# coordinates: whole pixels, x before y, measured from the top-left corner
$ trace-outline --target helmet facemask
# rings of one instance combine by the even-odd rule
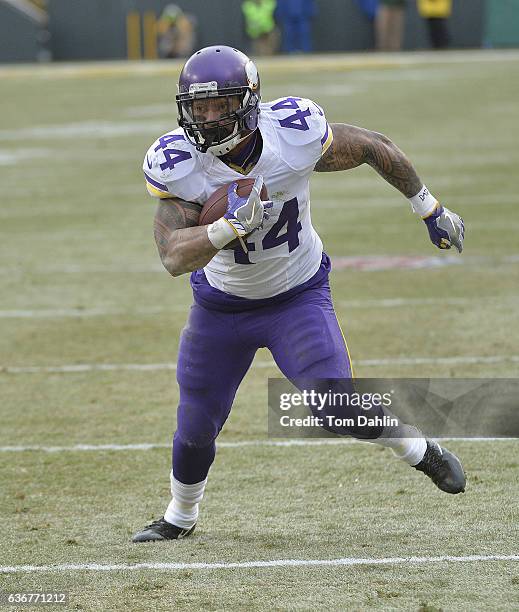
[[[223,155],[231,150],[252,132],[249,119],[252,113],[257,113],[258,95],[246,87],[199,90],[201,84],[197,84],[197,91],[179,94],[176,97],[179,115],[178,122],[184,130],[189,141],[199,150],[203,152],[210,152],[216,155]],[[198,118],[196,110],[197,100],[203,100],[226,101],[222,106],[222,112],[218,120],[203,121]]]

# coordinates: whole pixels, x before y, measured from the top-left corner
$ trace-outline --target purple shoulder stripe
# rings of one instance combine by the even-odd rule
[[[147,182],[148,182],[153,186],[162,191],[167,192],[168,192],[168,190],[167,186],[160,183],[151,178],[145,171],[144,173],[145,177]]]
[[[323,146],[325,143],[328,137],[329,133],[329,126],[327,122],[326,124],[326,128],[324,136],[321,139],[321,145]]]

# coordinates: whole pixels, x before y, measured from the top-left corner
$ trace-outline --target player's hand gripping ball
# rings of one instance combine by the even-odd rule
[[[264,220],[268,218],[267,209],[273,206],[268,199],[268,193],[261,176],[256,179],[250,178],[241,179],[218,188],[209,198],[203,206],[199,219],[198,225],[207,225],[223,217],[235,228],[243,240],[261,226]],[[240,244],[238,237],[223,248],[232,250]]]

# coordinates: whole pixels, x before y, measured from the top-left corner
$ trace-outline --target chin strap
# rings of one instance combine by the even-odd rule
[[[216,156],[220,156],[224,155],[228,153],[238,145],[241,141],[245,139],[248,135],[244,136],[240,136],[240,134],[236,134],[231,140],[227,142],[222,144],[209,146],[206,151]]]

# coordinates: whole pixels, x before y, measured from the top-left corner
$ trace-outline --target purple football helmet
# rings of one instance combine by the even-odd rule
[[[209,152],[215,155],[225,155],[257,128],[258,122],[260,98],[260,81],[256,66],[247,56],[238,50],[227,46],[210,46],[197,51],[187,60],[180,74],[176,99],[179,114],[178,123],[183,129],[188,140],[201,152]],[[195,100],[219,99],[225,109],[217,121],[198,120],[193,111]]]

